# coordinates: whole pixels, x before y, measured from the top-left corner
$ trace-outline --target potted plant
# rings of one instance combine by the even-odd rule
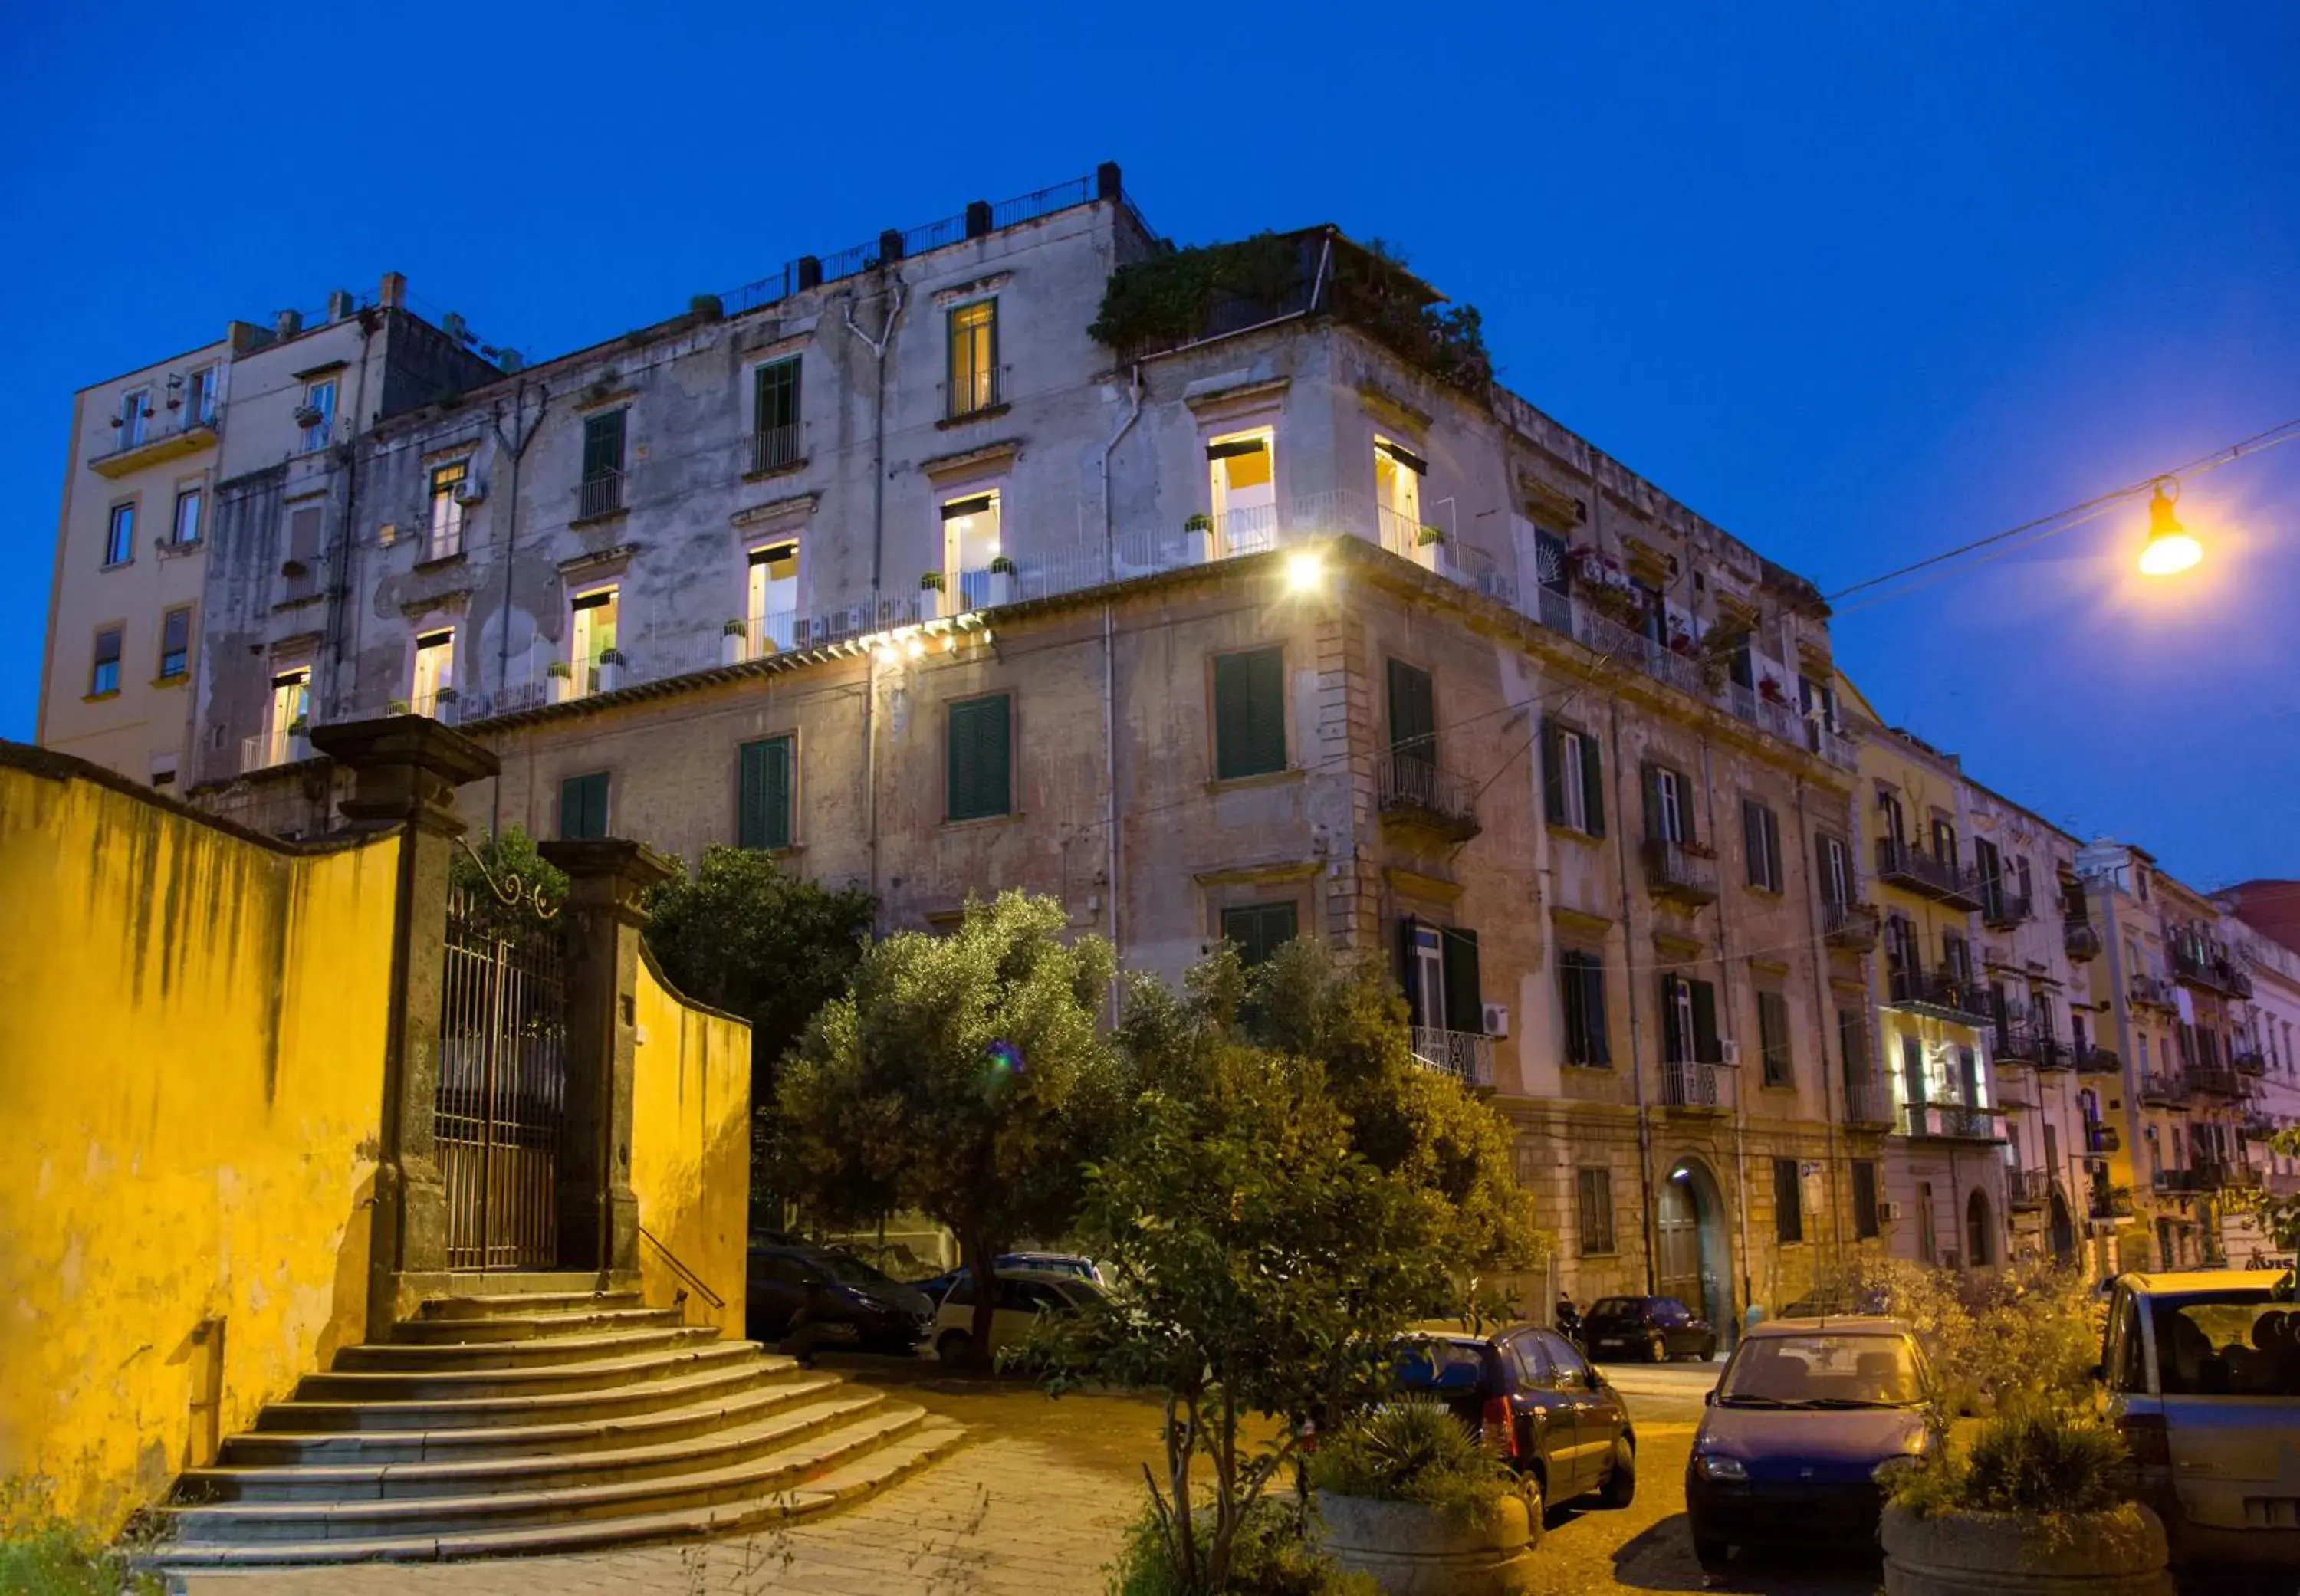
[[[985,603],[987,607],[996,607],[1012,602],[1016,569],[1012,560],[1002,554],[993,558],[989,563]]]
[[[1760,694],[1766,701],[1775,703],[1787,703],[1786,693],[1779,679],[1770,677],[1760,677],[1758,685]]]
[[[746,621],[731,619],[722,623],[722,663],[729,665],[741,662],[746,659],[749,628]]]
[[[1417,542],[1419,546],[1425,547],[1442,544],[1447,541],[1442,528],[1431,524],[1422,524],[1419,528]]]
[[[2104,1420],[2065,1399],[2060,1401],[2032,1401],[2006,1409],[1987,1424],[1966,1452],[1943,1443],[1890,1479],[1881,1526],[1887,1596],[1946,1596],[1975,1591],[2028,1593],[2082,1589],[2090,1596],[2170,1596],[2166,1536],[2157,1515],[2138,1500],[2135,1471],[2121,1435]]]
[[[598,691],[612,692],[619,686],[621,675],[627,663],[625,656],[617,648],[610,647],[602,651],[598,658]]]
[[[564,702],[573,695],[573,672],[569,661],[554,660],[547,667],[550,701],[554,703]]]
[[[1323,1440],[1308,1469],[1320,1518],[1319,1545],[1346,1572],[1368,1575],[1385,1592],[1404,1594],[1441,1591],[1464,1596],[1519,1592],[1526,1587],[1542,1525],[1539,1486],[1513,1475],[1441,1402],[1410,1399],[1386,1404],[1349,1422]]]
[[[398,698],[393,698],[388,701],[388,714],[395,716],[411,713],[411,705],[408,700]]]
[[[1212,555],[1212,520],[1206,513],[1195,513],[1185,519],[1184,527],[1188,557],[1192,562],[1204,563],[1211,561]]]

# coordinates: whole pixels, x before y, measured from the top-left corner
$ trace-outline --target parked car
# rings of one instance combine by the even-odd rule
[[[1107,1284],[1097,1263],[1081,1255],[1049,1252],[1021,1251],[998,1255],[994,1267],[999,1273],[1029,1271],[1058,1273],[1086,1280],[1090,1284],[1106,1289]],[[921,1291],[938,1305],[952,1286],[968,1272],[963,1265],[938,1275],[911,1283],[914,1289]]]
[[[1432,1395],[1443,1401],[1541,1492],[1542,1503],[1555,1504],[1595,1492],[1604,1507],[1627,1508],[1635,1497],[1636,1438],[1628,1409],[1619,1394],[1571,1342],[1551,1329],[1521,1325],[1486,1338],[1464,1334],[1416,1334],[1401,1342],[1396,1377],[1401,1391]]]
[[[1584,1342],[1592,1359],[1632,1358],[1657,1363],[1669,1359],[1688,1358],[1706,1360],[1714,1356],[1719,1340],[1710,1321],[1695,1315],[1679,1300],[1663,1296],[1618,1296],[1599,1299],[1584,1318]]]
[[[994,1309],[991,1331],[992,1357],[1020,1344],[1041,1313],[1073,1311],[1098,1301],[1104,1295],[1097,1285],[1074,1276],[1049,1271],[996,1273],[994,1282]],[[971,1347],[976,1293],[971,1272],[962,1270],[941,1301],[935,1317],[934,1346],[938,1356],[946,1366],[963,1363]]]
[[[1705,1571],[1720,1571],[1738,1545],[1874,1548],[1886,1482],[1923,1455],[1931,1442],[1926,1417],[1933,1384],[1912,1331],[1899,1319],[1864,1316],[1762,1322],[1750,1327],[1712,1392],[1688,1459],[1686,1494],[1696,1559]]]
[[[2111,1301],[2100,1368],[2108,1414],[2123,1434],[2139,1468],[2144,1496],[2163,1520],[2176,1561],[2250,1561],[2300,1567],[2300,1474],[2296,1474],[2294,1438],[2300,1435],[2300,1314],[2292,1271],[2223,1270],[2121,1276]]]
[[[836,1250],[799,1243],[754,1244],[748,1250],[746,1332],[754,1339],[772,1343],[786,1336],[795,1315],[812,1298],[812,1319],[818,1342],[854,1345],[866,1350],[909,1353],[927,1338],[932,1323],[933,1305],[923,1294],[892,1279],[859,1259]]]

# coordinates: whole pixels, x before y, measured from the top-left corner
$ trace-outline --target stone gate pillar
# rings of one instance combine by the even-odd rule
[[[348,829],[377,831],[404,827],[399,857],[379,1154],[372,1209],[368,1283],[368,1327],[371,1339],[385,1338],[402,1308],[402,1290],[420,1295],[419,1276],[443,1276],[446,1269],[446,1193],[436,1150],[435,1124],[450,860],[465,826],[452,811],[456,787],[498,774],[496,756],[471,738],[428,717],[411,714],[314,727],[313,745],[354,776],[354,791],[338,805]]]
[[[638,843],[619,838],[545,842],[539,845],[543,857],[568,877],[566,995],[568,1075],[565,1128],[559,1173],[558,1223],[562,1260],[570,1266],[615,1271],[638,1270],[638,1213],[630,1181],[636,998],[645,893],[674,872],[671,863]]]

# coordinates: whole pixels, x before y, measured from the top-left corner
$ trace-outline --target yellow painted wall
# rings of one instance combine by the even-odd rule
[[[642,1286],[649,1306],[671,1307],[684,1290],[687,1321],[716,1324],[730,1338],[744,1335],[750,1145],[750,1027],[740,1019],[693,1005],[677,994],[643,952],[637,989],[637,1021],[640,1036],[634,1060],[631,1181],[638,1207]],[[665,1251],[726,1302],[716,1309],[672,1265]]]
[[[399,837],[304,856],[261,845],[34,751],[0,744],[0,1118],[8,1135],[0,1166],[0,1491],[28,1486],[57,1510],[106,1534],[297,1381],[362,1334]]]

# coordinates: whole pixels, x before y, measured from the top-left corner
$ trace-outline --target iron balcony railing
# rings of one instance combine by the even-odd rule
[[[751,435],[749,472],[754,475],[772,471],[800,463],[801,429],[797,423],[757,428]]]
[[[996,364],[954,374],[948,395],[947,420],[959,420],[997,407],[1003,401],[1003,372]]]
[[[2254,1104],[2246,1106],[2241,1113],[2239,1123],[2246,1136],[2258,1140],[2264,1140],[2282,1127],[2277,1118],[2260,1106]]]
[[[263,733],[243,738],[240,771],[245,774],[282,764],[299,761],[312,757],[312,751],[306,733],[279,725]]]
[[[2029,895],[2006,893],[2000,888],[1986,894],[1983,912],[1984,923],[1994,929],[2009,930],[2034,918],[2032,899]]]
[[[2121,1135],[2114,1126],[2098,1122],[2088,1122],[2085,1126],[2085,1151],[2089,1155],[2104,1157],[2114,1153],[2121,1150]]]
[[[1926,1102],[1904,1105],[1904,1134],[1913,1138],[1993,1142],[2000,1140],[1992,1110],[1950,1102]]]
[[[163,425],[149,425],[155,418],[148,411],[135,426],[117,428],[112,434],[112,447],[88,459],[88,465],[100,475],[113,477],[153,463],[197,451],[214,444],[219,435],[213,417],[171,416]]]
[[[2099,934],[2088,920],[2071,919],[2063,920],[2063,951],[2071,960],[2079,962],[2086,962],[2098,956],[2102,950]]]
[[[1994,1055],[2000,1061],[2034,1064],[2038,1061],[2042,1037],[2031,1023],[2025,1019],[2004,1020],[2001,1017],[1994,1038]]]
[[[1475,810],[1476,786],[1465,777],[1442,769],[1432,761],[1409,752],[1395,752],[1378,761],[1378,806],[1381,813],[1418,820],[1462,840],[1476,835],[1479,828]]]
[[[1956,1024],[1977,1027],[1988,1024],[1993,1018],[1988,993],[1954,970],[1938,970],[1929,973],[1896,968],[1889,973],[1888,1005],[1942,1018]]]
[[[1706,1062],[1688,1060],[1665,1060],[1661,1067],[1661,1101],[1663,1107],[1696,1110],[1708,1110],[1720,1108],[1717,1066]]]
[[[2265,1076],[2268,1062],[2263,1051],[2253,1048],[2243,1048],[2230,1051],[2229,1062],[2238,1073],[2250,1076],[2258,1077]]]
[[[1824,933],[1829,946],[1847,951],[1864,953],[1873,950],[1880,935],[1880,912],[1871,904],[1823,901]]]
[[[2237,1073],[2225,1066],[2199,1064],[2190,1066],[2187,1072],[2189,1086],[2195,1093],[2224,1097],[2241,1096],[2244,1087]]]
[[[1693,904],[1712,903],[1718,895],[1717,873],[1713,860],[1698,855],[1684,843],[1665,838],[1648,838],[1644,844],[1644,859],[1649,885],[1655,895]]]
[[[2009,1169],[2007,1176],[2008,1205],[2016,1209],[2042,1209],[2050,1200],[2053,1184],[2051,1172],[2043,1168]]]
[[[2121,1073],[2121,1055],[2113,1049],[2095,1043],[2075,1051],[2075,1067],[2079,1074],[2117,1075]]]
[[[1489,1088],[1492,1085],[1492,1037],[1484,1035],[1430,1027],[1412,1027],[1411,1049],[1417,1060],[1428,1068],[1447,1074],[1473,1088]]]
[[[2104,1189],[2096,1188],[2090,1194],[2088,1206],[2088,1218],[2103,1220],[2132,1218],[2134,1211],[2132,1196],[2129,1191],[2118,1188]]]
[[[1783,698],[1773,698],[1738,683],[1728,683],[1727,705],[1737,717],[1788,743],[1810,744],[1804,717]]]
[[[2160,1106],[2176,1106],[2187,1101],[2190,1094],[2190,1087],[2188,1081],[2180,1076],[2151,1071],[2143,1074],[2140,1083],[2140,1095],[2144,1103]]]
[[[2203,1183],[2197,1171],[2193,1168],[2170,1168],[2153,1171],[2151,1186],[2158,1194],[2188,1194],[2211,1189]]]
[[[1888,837],[1877,840],[1877,874],[1882,881],[1947,905],[1970,911],[1982,909],[1984,899],[1979,870],[1938,858],[1904,842]]]
[[[1854,1126],[1889,1127],[1896,1121],[1889,1089],[1882,1080],[1874,1078],[1854,1078],[1845,1082],[1846,1123]]]
[[[613,513],[624,508],[623,487],[624,473],[618,470],[599,473],[586,478],[579,484],[577,520],[594,519]]]
[[[2129,978],[2129,994],[2133,1002],[2159,1008],[2171,1009],[2177,1007],[2171,983],[2158,977],[2138,972]]]

